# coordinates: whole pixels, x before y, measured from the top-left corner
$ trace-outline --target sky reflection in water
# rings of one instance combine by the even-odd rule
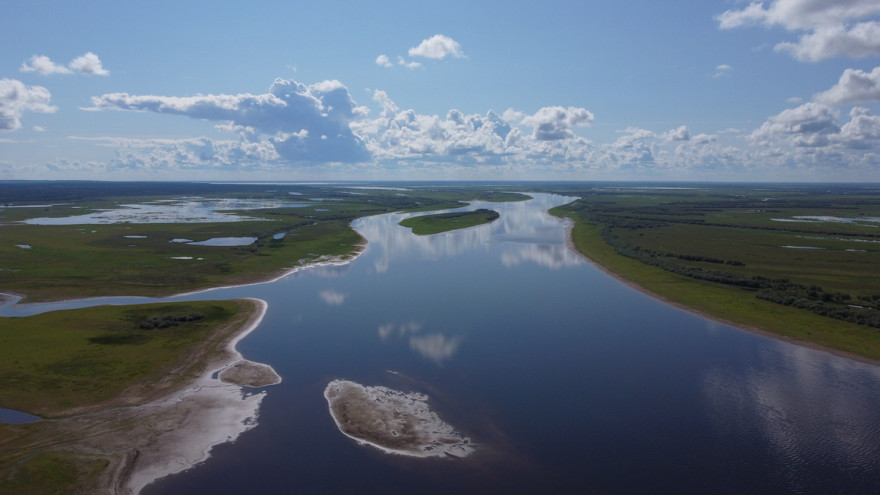
[[[293,485],[306,492],[440,493],[467,492],[643,493],[661,488],[678,493],[878,492],[880,480],[880,368],[741,331],[680,310],[635,291],[593,267],[565,246],[565,224],[544,211],[569,199],[538,194],[535,201],[503,204],[476,202],[467,209],[488,208],[501,212],[500,219],[490,224],[431,236],[416,236],[397,223],[411,214],[390,214],[358,219],[353,226],[369,240],[365,252],[351,264],[309,268],[272,283],[209,291],[180,298],[260,297],[270,303],[262,325],[240,344],[245,357],[273,365],[285,381],[269,391],[262,405],[258,426],[231,444],[216,447],[209,462],[148,487],[146,494],[259,491],[286,494]],[[461,429],[477,443],[477,453],[465,463],[405,461],[360,447],[337,431],[320,393],[331,379],[343,379],[427,393],[445,421]]]
[[[116,208],[80,215],[54,218],[44,217],[28,219],[24,223],[36,225],[65,225],[131,223],[137,224],[150,223],[193,223],[216,222],[233,222],[251,220],[255,218],[222,212],[225,210],[255,210],[267,208],[294,207],[306,206],[306,203],[292,203],[264,200],[212,199],[195,198],[140,204],[123,204]]]

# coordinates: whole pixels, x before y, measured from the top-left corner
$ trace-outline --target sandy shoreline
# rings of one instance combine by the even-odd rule
[[[244,360],[235,345],[259,326],[269,305],[263,300],[250,299],[258,307],[240,331],[225,344],[225,358],[206,369],[196,381],[162,399],[136,407],[154,425],[149,433],[144,432],[130,462],[120,468],[118,478],[113,484],[117,493],[137,493],[148,484],[163,477],[182,471],[207,459],[213,446],[233,441],[242,433],[256,426],[259,406],[266,392],[244,395],[243,385],[221,377],[223,372],[243,363],[257,364]],[[265,377],[256,387],[280,383],[280,377],[268,366]]]
[[[107,459],[109,463],[89,492],[134,495],[154,481],[185,470],[206,460],[213,446],[234,441],[243,433],[256,426],[260,405],[267,392],[247,393],[245,387],[260,388],[278,383],[282,380],[271,366],[246,360],[236,348],[237,344],[258,327],[267,311],[269,303],[255,298],[243,298],[255,305],[253,312],[222,344],[223,357],[210,363],[196,379],[156,399],[142,403],[41,422],[43,430],[31,437],[31,446],[35,451],[60,450],[76,454]],[[312,262],[289,269],[261,281],[223,287],[240,287],[273,282],[307,268],[348,264],[365,250],[366,240],[362,238],[359,249],[352,254],[338,257],[324,256]],[[0,294],[0,305],[15,305],[21,297],[15,294]],[[175,295],[174,297],[210,291],[222,287],[213,287]],[[59,444],[55,438],[69,439]]]
[[[861,362],[876,365],[880,365],[878,361],[870,359],[860,355],[831,348],[807,341],[798,340],[757,327],[740,323],[719,317],[672,300],[666,297],[645,288],[637,283],[622,276],[610,270],[603,265],[593,260],[577,249],[573,241],[572,232],[574,225],[574,220],[567,218],[562,218],[566,223],[566,246],[586,261],[604,273],[627,286],[662,302],[666,304],[716,322],[736,328],[743,331],[780,341],[820,351]]]
[[[336,379],[327,384],[324,393],[330,414],[340,432],[362,445],[368,445],[386,453],[421,458],[453,458],[460,459],[468,456],[475,450],[469,438],[463,437],[450,425],[441,420],[427,403],[428,397],[422,393],[397,391],[381,386],[366,386],[347,380]]]

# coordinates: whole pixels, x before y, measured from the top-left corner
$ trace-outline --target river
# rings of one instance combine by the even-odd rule
[[[149,485],[143,494],[239,493],[877,493],[880,488],[880,367],[749,333],[670,306],[630,288],[589,264],[566,246],[566,225],[545,211],[571,199],[537,193],[532,201],[500,204],[476,202],[467,209],[490,208],[502,213],[492,224],[431,236],[416,236],[398,223],[406,214],[391,214],[359,219],[353,225],[368,241],[365,251],[350,264],[308,268],[269,283],[207,291],[171,299],[261,298],[270,305],[261,325],[237,346],[246,358],[272,365],[285,381],[266,390],[256,426],[231,443],[215,446],[207,462]],[[353,441],[337,429],[322,393],[329,382],[337,379],[425,394],[439,416],[471,440],[476,451],[465,459],[425,459],[391,455]],[[64,307],[85,306],[108,300],[65,303]],[[115,303],[144,302],[138,298],[109,299]],[[46,308],[22,306],[15,310],[37,312]]]

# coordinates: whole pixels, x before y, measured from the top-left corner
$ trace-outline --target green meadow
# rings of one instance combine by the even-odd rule
[[[214,301],[126,306],[102,306],[93,308],[50,312],[32,316],[0,319],[0,406],[46,417],[64,416],[72,411],[81,412],[112,402],[133,386],[149,387],[157,383],[166,382],[165,390],[174,389],[197,377],[210,361],[220,356],[219,344],[241,329],[241,325],[250,314],[253,303],[246,301]]]
[[[554,210],[555,214],[574,219],[573,242],[578,250],[606,269],[666,299],[725,320],[803,342],[817,345],[880,361],[880,224],[873,219],[880,216],[880,189],[864,186],[719,186],[686,188],[637,188],[621,186],[578,191],[581,199]]]

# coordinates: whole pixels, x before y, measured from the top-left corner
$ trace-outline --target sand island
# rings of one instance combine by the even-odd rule
[[[399,391],[380,386],[365,386],[348,380],[333,380],[326,387],[324,393],[331,415],[340,431],[361,444],[371,445],[387,453],[419,457],[444,457],[463,458],[475,452],[469,438],[463,437],[450,425],[441,420],[437,414],[430,409],[427,403],[428,396],[420,393]]]

